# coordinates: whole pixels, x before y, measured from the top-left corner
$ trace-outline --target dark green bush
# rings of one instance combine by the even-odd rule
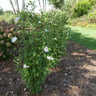
[[[73,17],[78,17],[83,16],[83,15],[88,13],[88,12],[92,7],[91,3],[87,0],[81,0],[83,1],[79,1],[76,5],[73,11]]]
[[[95,5],[96,4],[96,0],[90,0],[88,1],[92,4],[90,5]]]

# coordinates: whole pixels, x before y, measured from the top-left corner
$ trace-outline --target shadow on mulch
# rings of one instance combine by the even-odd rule
[[[67,47],[67,49],[68,55],[61,59],[61,61],[58,65],[56,70],[55,67],[52,72],[47,78],[45,82],[46,83],[42,85],[43,89],[41,92],[36,95],[29,95],[31,94],[27,91],[25,90],[24,92],[25,86],[25,85],[21,79],[21,75],[14,71],[16,66],[14,65],[16,64],[12,63],[12,60],[6,61],[3,62],[5,66],[4,68],[0,69],[0,96],[96,96],[96,78],[94,74],[96,74],[96,71],[92,71],[93,76],[89,75],[91,74],[88,66],[91,66],[91,68],[96,68],[96,51],[91,50],[85,47],[73,42],[67,42],[69,43]],[[1,61],[0,64],[2,63]]]

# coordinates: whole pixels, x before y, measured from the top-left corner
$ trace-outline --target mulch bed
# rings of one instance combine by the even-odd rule
[[[26,87],[24,82],[21,79],[21,75],[17,72],[15,71],[16,67],[16,65],[17,64],[13,63],[13,59],[9,59],[8,61],[4,60],[0,61],[0,96],[96,96],[96,51],[92,50],[89,49],[76,43],[72,42],[68,42],[67,49],[68,54],[63,58],[62,57],[61,61],[56,68],[52,69],[50,69],[51,71],[51,73],[47,78],[45,82],[42,87],[43,87],[43,90],[39,93],[36,95],[29,94],[31,93],[24,87]]]

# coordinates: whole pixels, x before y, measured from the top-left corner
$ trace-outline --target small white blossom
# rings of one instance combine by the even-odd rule
[[[31,15],[34,17],[34,14]]]
[[[15,22],[19,22],[17,21],[21,18],[19,16],[15,18]]]
[[[47,59],[51,60],[55,59],[51,57],[52,56],[47,56]]]
[[[44,51],[47,52],[49,51],[47,46],[45,46]]]
[[[57,40],[56,36],[54,39]]]
[[[69,32],[67,32],[67,36],[69,36]]]
[[[17,37],[13,37],[12,39],[12,43],[14,43],[17,39]]]
[[[24,91],[26,91],[26,88],[24,88]]]
[[[46,29],[43,30],[46,32],[48,32],[48,30]]]
[[[24,63],[23,68],[29,68],[29,66],[26,66]]]
[[[38,21],[38,23],[43,23],[40,21]]]

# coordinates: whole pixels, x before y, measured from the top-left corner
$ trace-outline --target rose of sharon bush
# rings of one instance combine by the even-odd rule
[[[21,40],[18,42],[20,42],[19,47],[18,53],[19,53],[18,57],[16,57],[15,61],[17,64],[17,68],[21,74],[23,79],[26,83],[26,87],[34,94],[38,93],[42,88],[42,82],[43,84],[46,77],[50,72],[49,73],[49,68],[52,68],[56,66],[60,60],[60,59],[63,55],[64,57],[66,53],[65,48],[66,50],[66,39],[67,41],[69,34],[68,36],[69,29],[64,26],[66,24],[67,20],[68,19],[66,15],[63,11],[57,10],[56,11],[52,11],[40,14],[31,13],[29,12],[24,12],[20,13],[20,16],[21,18],[18,23],[18,27],[21,26],[22,26],[22,33],[20,36]],[[35,15],[32,15],[33,14]]]
[[[0,22],[0,59],[6,58],[9,57],[11,48],[12,48],[17,39],[18,35],[17,31],[15,35],[14,32],[15,32],[17,28],[15,24],[16,23],[7,23],[7,22],[3,20],[3,21]]]

